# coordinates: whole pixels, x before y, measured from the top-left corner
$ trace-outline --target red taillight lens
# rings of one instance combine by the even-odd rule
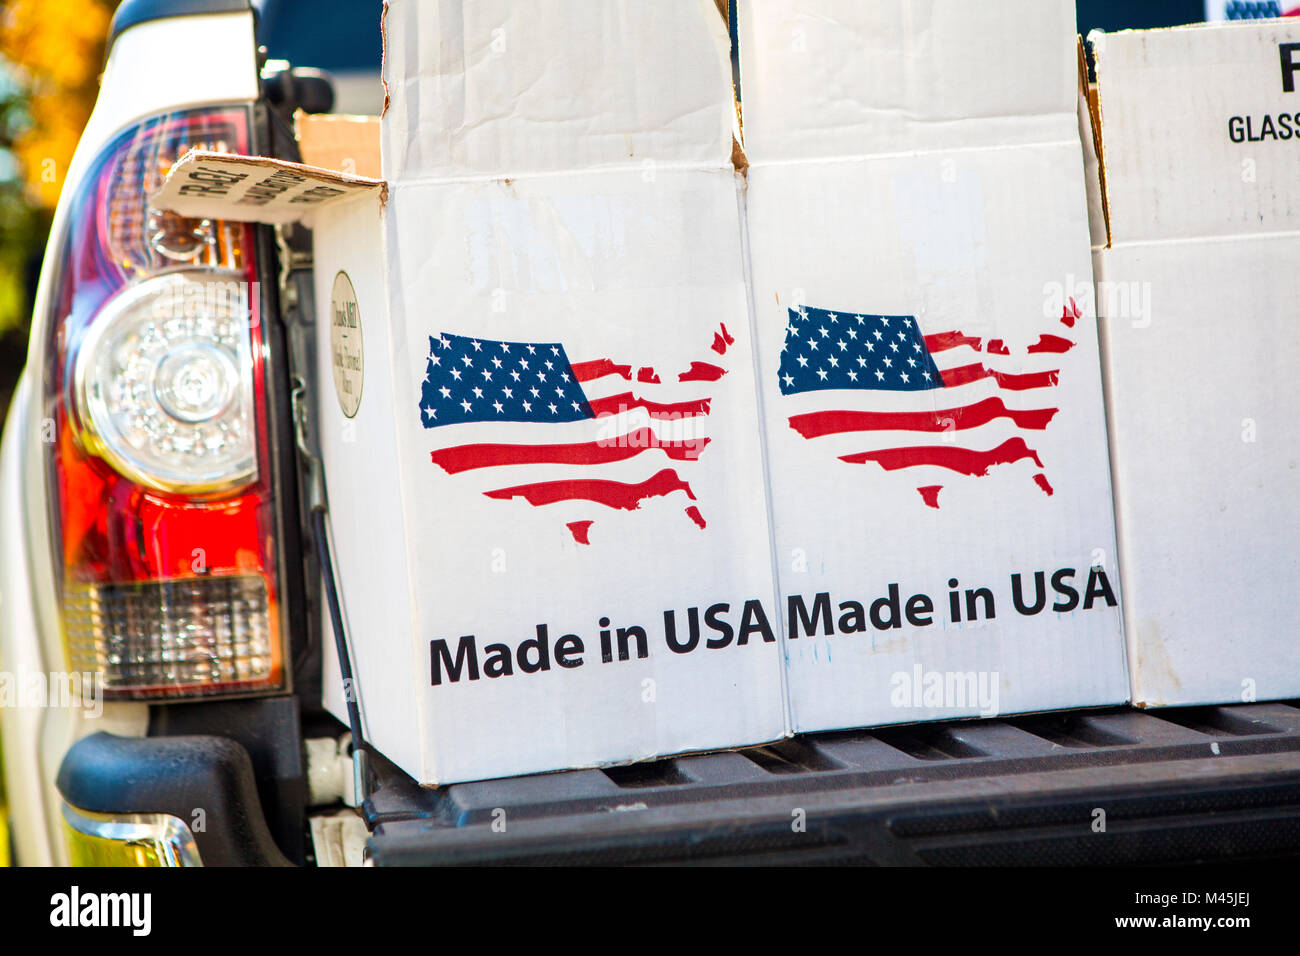
[[[232,107],[178,112],[150,119],[122,133],[97,156],[71,201],[47,350],[46,400],[54,430],[49,466],[65,645],[71,670],[101,672],[107,696],[142,698],[245,692],[284,686],[283,640],[278,622],[273,508],[264,369],[264,352],[252,227],[155,213],[146,202],[173,163],[191,147],[247,152],[248,110]]]

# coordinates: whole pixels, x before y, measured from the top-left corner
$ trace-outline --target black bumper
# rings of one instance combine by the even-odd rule
[[[1291,702],[1148,712],[1123,709],[801,736],[770,747],[676,758],[629,767],[556,773],[422,790],[396,773],[371,798],[377,825],[368,847],[376,865],[521,864],[787,864],[1017,865],[1161,864],[1255,860],[1300,855],[1300,707]]]
[[[251,865],[290,865],[273,838],[262,810],[250,755],[242,745],[224,737],[193,735],[162,737],[128,738],[101,732],[77,741],[63,758],[56,784],[65,801],[81,810],[109,814],[161,813],[175,816],[191,828],[203,863],[210,866]]]

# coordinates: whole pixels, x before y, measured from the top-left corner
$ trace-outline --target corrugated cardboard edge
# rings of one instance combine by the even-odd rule
[[[742,178],[746,177],[749,164],[743,145],[743,120],[741,103],[736,94],[735,80],[733,73],[732,88],[733,119],[731,165]],[[714,3],[722,19],[730,41],[730,0],[714,0]],[[728,49],[728,67],[729,71],[736,51]]]
[[[1107,190],[1102,131],[1100,98],[1098,84],[1090,82],[1085,41],[1082,36],[1077,36],[1077,46],[1080,92],[1087,105],[1092,134],[1090,143],[1084,143],[1085,148],[1091,147],[1097,159],[1099,186],[1106,236],[1106,248],[1111,246],[1111,234],[1109,201]],[[1090,36],[1095,35],[1099,31],[1093,31]],[[1097,50],[1094,46],[1094,57]]]
[[[731,156],[731,162],[737,173],[743,177],[746,177],[749,164],[741,142],[734,134],[732,140],[733,146]]]
[[[388,41],[387,20],[389,9],[389,0],[384,0],[381,12],[380,28],[381,38],[381,81],[384,94],[380,117],[386,116],[390,103],[390,95],[388,81],[388,59],[387,55]]]

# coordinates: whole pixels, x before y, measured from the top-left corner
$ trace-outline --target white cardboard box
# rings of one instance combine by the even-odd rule
[[[1072,2],[1025,0],[988,5],[952,0],[886,4],[810,0],[752,0],[739,7],[741,86],[749,183],[747,205],[752,279],[781,595],[789,597],[786,620],[789,698],[793,731],[1120,703],[1127,699],[1096,329],[1092,311],[1071,308],[1071,298],[1091,286],[1089,230],[1077,119],[1077,59]],[[1026,612],[1016,610],[1012,588],[1018,574]],[[1035,574],[1042,574],[1044,601],[1036,601]]]
[[[1069,297],[1091,281],[1069,3],[1015,2],[992,23],[963,4],[753,3],[740,8],[750,180],[740,176],[725,24],[712,0],[642,2],[391,0],[387,9],[382,181],[249,158],[193,154],[174,169],[159,204],[191,214],[309,222],[314,228],[320,345],[318,409],[335,547],[361,702],[371,742],[422,783],[437,784],[763,743],[805,730],[1118,703],[1127,698],[1094,320]],[[876,414],[912,414],[914,446],[991,451],[1009,459],[980,478],[937,466],[894,470],[835,457],[893,446],[803,438],[789,424],[827,391],[786,396],[778,377],[791,304],[884,330],[883,316],[951,337],[924,347],[972,382],[939,393],[872,390]],[[789,638],[791,607],[815,615],[820,592],[834,597],[834,634]],[[1011,574],[1023,574],[1024,600],[1035,603],[1035,572],[1043,573],[1043,605],[1030,614],[1012,608]],[[968,71],[960,60],[974,49],[998,68]],[[336,674],[325,676],[329,706],[344,715]],[[326,135],[336,168],[364,168],[340,158],[338,129]],[[550,668],[537,670],[536,636],[545,626]],[[957,622],[948,604],[950,576],[959,578]],[[478,677],[472,680],[465,635],[474,635]]]
[[[1300,695],[1300,652],[1295,623],[1300,614],[1300,393],[1293,371],[1300,356],[1300,273],[1300,175],[1300,21],[1268,21],[1094,35],[1110,242],[1098,254],[1105,371],[1133,696],[1139,706],[1224,703]]]

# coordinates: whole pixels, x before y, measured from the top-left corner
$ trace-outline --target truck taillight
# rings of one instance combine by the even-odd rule
[[[70,670],[100,672],[106,696],[133,698],[183,697],[273,689],[284,685],[284,655],[278,616],[275,534],[264,369],[265,354],[252,227],[236,223],[186,219],[150,210],[147,198],[189,147],[247,152],[249,117],[242,106],[175,112],[147,120],[121,133],[94,159],[72,198],[60,249],[45,373],[52,524],[65,646]]]

